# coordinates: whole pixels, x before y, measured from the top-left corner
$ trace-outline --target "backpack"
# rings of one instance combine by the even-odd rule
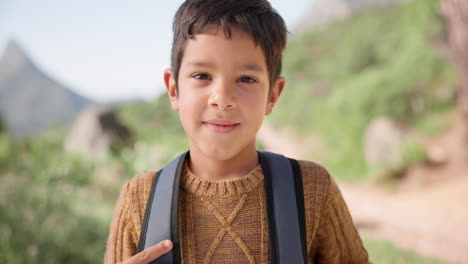
[[[306,232],[305,226],[304,199],[301,174],[298,162],[278,154],[267,152],[258,152],[259,159],[265,176],[264,185],[266,196],[269,237],[270,259],[272,264],[284,264],[288,263],[301,264],[307,264]],[[138,247],[138,252],[167,239],[172,240],[174,246],[172,250],[150,263],[155,264],[181,264],[181,255],[178,228],[178,208],[179,186],[183,164],[190,152],[186,152],[174,159],[164,168],[156,173],[152,185],[147,204]]]

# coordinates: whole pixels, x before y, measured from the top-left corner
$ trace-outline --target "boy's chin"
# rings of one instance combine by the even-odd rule
[[[227,161],[237,157],[240,155],[248,154],[247,153],[249,150],[252,151],[256,151],[255,148],[255,144],[254,147],[250,150],[250,148],[232,147],[226,147],[228,146],[223,147],[219,146],[220,147],[208,147],[198,148],[198,152],[207,158],[213,160],[220,161]]]
[[[218,161],[225,161],[230,160],[236,156],[239,152],[240,151],[221,149],[205,149],[202,154],[207,158]]]

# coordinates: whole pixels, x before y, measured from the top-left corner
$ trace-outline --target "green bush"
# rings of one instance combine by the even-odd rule
[[[0,187],[0,263],[101,263],[105,248],[111,213],[115,200],[117,190],[110,190],[112,199],[103,201],[97,190],[93,188],[94,181],[93,177],[95,166],[79,158],[65,154],[62,149],[63,137],[53,133],[20,141],[13,141],[4,136],[0,137],[1,166]]]
[[[430,46],[430,41],[440,33],[441,22],[437,12],[438,0],[415,0],[403,5],[397,5],[365,12],[348,20],[335,23],[317,32],[311,32],[290,41],[284,57],[284,74],[287,79],[287,86],[271,120],[275,126],[286,126],[296,128],[301,134],[317,133],[324,136],[331,154],[324,165],[331,170],[332,174],[342,179],[362,179],[367,177],[369,170],[363,158],[363,134],[370,121],[376,117],[387,116],[409,126],[419,123],[428,124],[424,120],[432,118],[437,113],[445,112],[454,106],[454,98],[445,96],[447,89],[452,89],[455,81],[453,68],[436,55]],[[306,158],[314,159],[314,155]]]

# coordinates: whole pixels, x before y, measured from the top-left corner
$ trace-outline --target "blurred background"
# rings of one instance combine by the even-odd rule
[[[464,0],[275,0],[270,2],[284,18],[291,33],[283,62],[283,74],[287,80],[287,86],[272,116],[268,117],[258,135],[258,148],[283,153],[293,158],[312,160],[324,165],[338,182],[373,263],[468,263],[468,135],[468,2]],[[0,4],[0,263],[102,263],[113,209],[123,183],[145,170],[157,170],[188,147],[176,113],[171,111],[162,83],[162,72],[169,64],[173,15],[182,1],[84,1],[75,2],[52,0],[36,2],[21,0],[2,0]]]

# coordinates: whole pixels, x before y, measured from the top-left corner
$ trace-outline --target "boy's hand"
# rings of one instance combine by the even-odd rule
[[[121,263],[122,264],[147,264],[163,255],[171,250],[173,246],[172,242],[169,240],[165,240],[155,245],[150,247],[139,253],[133,256],[129,259]]]

